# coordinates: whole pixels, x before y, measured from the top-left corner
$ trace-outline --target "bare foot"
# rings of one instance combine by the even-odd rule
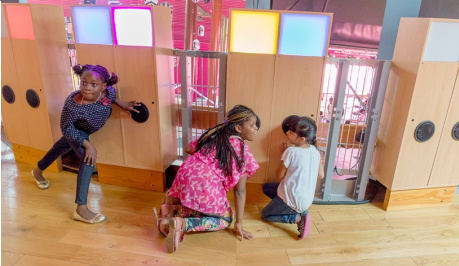
[[[44,172],[37,167],[32,170],[32,172],[33,176],[36,180],[40,182],[42,181],[46,181],[47,180],[43,177],[42,172]]]
[[[96,215],[96,214],[88,209],[87,205],[78,205],[76,210],[79,215],[83,218],[87,220],[92,220]]]

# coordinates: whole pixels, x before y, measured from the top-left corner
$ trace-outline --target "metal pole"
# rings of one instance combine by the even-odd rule
[[[185,151],[185,149],[191,141],[192,135],[191,129],[192,121],[192,98],[191,75],[191,58],[187,56],[187,51],[180,51],[181,73],[181,91],[182,125],[182,138],[183,160],[184,160],[189,156]]]
[[[365,131],[364,144],[362,149],[361,160],[356,183],[356,187],[353,194],[353,199],[360,201],[364,200],[366,190],[369,179],[369,172],[371,165],[374,149],[376,139],[379,125],[379,121],[385,96],[391,63],[390,61],[382,61],[379,62],[377,75],[374,84],[373,96],[370,104],[371,108],[368,119],[367,127]]]
[[[335,161],[335,157],[338,143],[339,131],[341,120],[343,113],[343,106],[348,74],[349,70],[349,66],[350,62],[346,60],[340,60],[339,65],[337,76],[337,81],[334,94],[333,109],[329,127],[328,138],[329,142],[327,143],[326,156],[324,164],[325,176],[322,185],[322,191],[323,189],[322,198],[323,201],[330,201],[330,195]]]

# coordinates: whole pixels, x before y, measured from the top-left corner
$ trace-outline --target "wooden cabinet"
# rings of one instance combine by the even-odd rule
[[[13,149],[17,161],[22,161],[34,165],[52,146],[62,135],[60,129],[60,115],[65,99],[72,92],[71,71],[68,62],[68,53],[62,6],[28,4],[2,4],[2,16],[6,25],[2,27],[2,87],[9,86],[15,94],[15,101],[11,103],[6,102],[2,96],[2,115],[7,139],[14,144]],[[49,168],[56,171],[61,170],[60,159]],[[25,97],[27,93],[35,97],[29,98],[33,104],[29,104]]]
[[[121,45],[117,44],[98,44],[78,43],[77,37],[76,52],[78,62],[82,64],[97,64],[102,65],[119,77],[119,83],[115,86],[118,94],[117,98],[123,101],[129,101],[136,100],[145,104],[149,111],[149,119],[143,123],[138,123],[116,105],[112,106],[112,114],[103,128],[91,136],[91,141],[99,151],[99,156],[97,165],[100,182],[124,186],[159,191],[164,191],[165,185],[165,171],[174,161],[177,157],[177,137],[175,117],[175,101],[174,94],[171,15],[170,8],[156,6],[148,8],[142,5],[141,10],[150,10],[154,46]],[[136,9],[136,7],[120,6],[106,8],[117,8]],[[74,21],[78,24],[78,17],[74,17]]]
[[[436,188],[450,190],[459,184],[459,164],[457,164],[459,156],[459,142],[452,139],[451,133],[453,125],[459,120],[457,83],[459,66],[459,20],[420,18],[402,18],[397,38],[391,71],[381,118],[381,122],[373,161],[372,174],[390,191],[406,191],[412,195],[412,190],[430,188]],[[425,122],[434,124],[434,130],[430,138],[416,140],[415,135],[420,133],[419,126]],[[446,202],[451,199],[449,192],[430,197],[433,201]],[[423,205],[415,203],[427,195],[422,195],[421,198],[412,197],[408,205],[412,204]],[[386,195],[386,208],[392,204]],[[456,50],[446,50],[449,46],[456,47]]]
[[[242,10],[231,10],[230,52],[228,56],[227,83],[227,111],[238,104],[246,105],[254,110],[261,120],[261,126],[256,141],[247,142],[260,168],[248,182],[261,183],[276,180],[275,173],[279,165],[281,156],[280,145],[287,140],[281,128],[283,120],[288,116],[293,115],[308,116],[317,121],[321,96],[322,80],[332,18],[332,14],[322,13],[276,11]],[[246,24],[247,21],[260,21],[264,20],[266,25],[256,24]],[[299,39],[291,38],[299,35],[305,37],[306,43],[302,43]]]

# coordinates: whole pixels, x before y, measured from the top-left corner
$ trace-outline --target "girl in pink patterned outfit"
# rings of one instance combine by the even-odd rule
[[[234,187],[236,214],[236,221],[234,229],[240,239],[251,239],[253,235],[242,228],[242,220],[246,197],[245,186],[247,178],[251,176],[258,170],[259,166],[255,160],[249,148],[244,142],[246,140],[251,141],[255,139],[260,123],[258,116],[249,108],[238,104],[227,114],[227,121],[207,130],[200,138],[190,143],[190,148],[186,151],[192,155],[184,161],[178,172],[170,190],[166,193],[165,204],[161,205],[161,217],[158,222],[158,228],[163,235],[167,235],[166,242],[168,252],[175,252],[178,247],[178,243],[182,241],[186,231],[213,231],[226,229],[232,223],[233,213],[226,196],[227,192]]]

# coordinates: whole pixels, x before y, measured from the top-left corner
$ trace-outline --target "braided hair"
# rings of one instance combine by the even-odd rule
[[[222,170],[225,175],[230,175],[232,172],[233,160],[235,160],[239,171],[244,164],[244,141],[240,142],[242,154],[240,159],[238,156],[228,138],[233,135],[239,136],[239,134],[236,130],[236,125],[241,125],[255,115],[256,121],[256,126],[260,129],[261,122],[258,116],[254,113],[252,109],[242,105],[237,105],[228,112],[227,119],[224,123],[219,124],[205,131],[198,141],[196,150],[200,152],[204,155],[207,155],[215,149],[215,160],[218,160],[218,167]]]
[[[103,82],[107,84],[107,86],[109,86],[117,84],[119,80],[118,76],[114,73],[112,71],[111,75],[106,68],[100,65],[92,65],[88,64],[84,65],[78,64],[72,67],[72,68],[75,74],[80,77],[86,71],[91,71],[95,72],[99,75]]]
[[[288,124],[288,128],[287,132],[289,130],[295,133],[300,137],[304,137],[306,139],[307,143],[316,147],[317,149],[317,139],[316,141],[317,126],[314,120],[309,117],[305,116],[301,117],[291,117]]]

